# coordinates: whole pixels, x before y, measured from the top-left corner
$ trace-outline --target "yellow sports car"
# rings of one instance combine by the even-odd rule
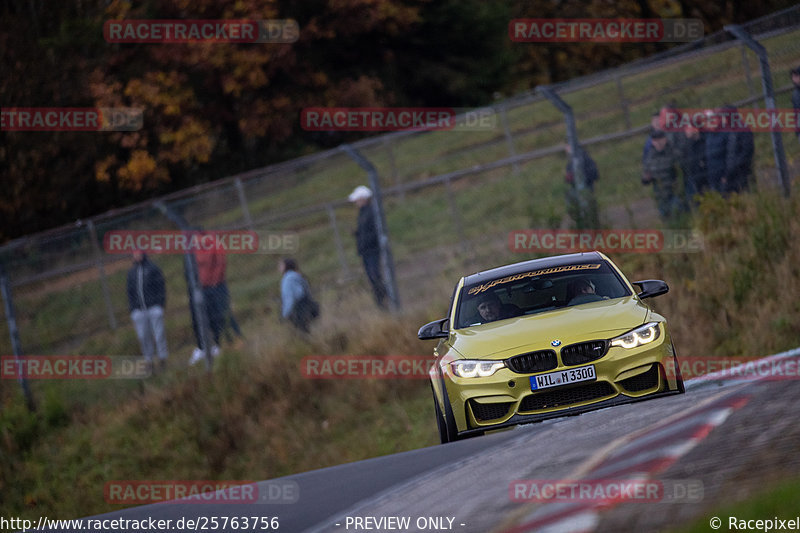
[[[630,283],[614,263],[602,253],[592,252],[530,260],[462,277],[454,291],[448,317],[424,325],[417,334],[420,339],[441,339],[434,351],[436,360],[430,371],[437,422],[442,444],[504,427],[685,391],[665,318],[651,310],[642,300],[668,292],[667,283],[656,279]]]

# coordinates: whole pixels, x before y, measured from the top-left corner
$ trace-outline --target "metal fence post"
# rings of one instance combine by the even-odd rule
[[[35,409],[35,403],[20,364],[19,359],[22,354],[22,349],[18,331],[15,312],[13,304],[11,288],[3,263],[0,260],[0,293],[3,299],[6,318],[8,325],[11,343],[18,373],[17,377],[24,395],[27,407],[32,413]]]
[[[776,109],[771,70],[769,66],[767,51],[761,44],[750,36],[740,25],[727,25],[723,28],[743,42],[757,55],[759,59],[765,103],[765,108],[769,110]],[[789,198],[791,189],[786,163],[781,133],[773,129],[771,133],[774,157],[779,179],[785,196]]]
[[[184,260],[188,289],[191,295],[190,304],[196,320],[199,348],[204,352],[207,372],[211,373],[213,362],[213,356],[211,352],[212,344],[210,326],[203,291],[199,284],[199,280],[196,260],[192,253],[188,252],[184,254]]]
[[[375,214],[375,221],[377,228],[383,263],[384,275],[386,279],[386,289],[394,310],[400,310],[400,302],[396,282],[394,264],[387,232],[382,200],[382,195],[376,169],[372,163],[351,146],[343,145],[339,147],[360,165],[368,173],[369,181],[373,191],[372,204]]]
[[[109,319],[109,323],[113,331],[116,330],[118,326],[114,312],[103,264],[102,252],[100,248],[95,226],[91,219],[86,222],[86,224],[95,254],[95,263],[99,272],[100,282]]]
[[[251,214],[250,214],[245,194],[243,185],[240,178],[237,177],[234,181],[235,187],[236,187],[239,201],[246,224],[249,230],[253,232],[253,224]]]
[[[572,161],[575,184],[577,191],[577,196],[579,213],[577,222],[578,226],[598,227],[598,223],[595,210],[589,206],[593,204],[592,191],[587,186],[586,177],[580,150],[574,116],[573,109],[548,86],[541,86],[536,88],[564,114],[568,140],[572,153]]]
[[[210,323],[208,317],[202,289],[199,284],[197,265],[194,255],[187,251],[184,255],[185,276],[190,297],[190,307],[196,322],[199,348],[205,353],[206,367],[207,372],[211,373],[213,361]],[[153,205],[157,208],[183,231],[192,231],[189,223],[179,214],[159,200]]]

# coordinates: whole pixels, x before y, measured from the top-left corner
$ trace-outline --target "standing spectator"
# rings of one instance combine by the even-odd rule
[[[753,134],[750,130],[740,131],[731,131],[731,122],[729,118],[737,112],[735,106],[725,105],[710,117],[712,126],[706,136],[706,155],[708,182],[710,187],[725,196],[733,192],[742,192],[748,189],[752,174],[752,167],[754,152]]]
[[[376,302],[380,308],[385,308],[385,301],[387,293],[381,273],[381,252],[378,233],[373,210],[371,204],[372,192],[367,186],[357,186],[347,199],[359,208],[357,227],[355,234],[358,252],[362,258],[366,274],[372,286]]]
[[[567,211],[576,223],[581,226],[587,223],[591,226],[595,226],[597,209],[594,194],[594,184],[599,177],[598,170],[595,162],[584,148],[578,145],[578,157],[580,158],[585,180],[584,182],[589,192],[587,199],[589,213],[582,214],[580,207],[580,199],[577,187],[573,164],[572,149],[571,145],[568,141],[564,147],[567,157],[567,163],[565,171],[565,181],[568,186],[566,193],[566,199]]]
[[[652,137],[655,132],[664,130],[661,127],[661,115],[659,111],[655,111],[651,116],[650,127],[650,131],[646,140],[645,144],[643,148],[642,157],[642,165],[652,149]]]
[[[665,123],[668,118],[668,115],[679,114],[674,102],[670,101],[662,106],[659,110],[655,112],[651,115],[650,132],[643,149],[642,164],[652,149],[652,137],[655,132],[665,132],[668,140],[676,149],[680,149],[680,144],[681,138],[680,132],[665,130]]]
[[[681,168],[683,173],[685,200],[686,205],[692,206],[696,205],[694,197],[699,194],[703,194],[708,187],[706,161],[705,134],[697,128],[693,126],[687,126],[684,131],[683,135],[684,137],[681,143]]]
[[[792,94],[792,106],[796,112],[800,113],[800,66],[799,66],[791,71],[791,79],[794,86]],[[800,141],[800,120],[796,127],[796,134],[799,141]]]
[[[736,192],[743,192],[747,190],[753,177],[754,140],[752,131],[748,129],[740,131],[730,131],[728,138],[728,146],[726,152],[726,166],[724,187],[725,193]],[[738,112],[735,106],[729,105],[723,108],[726,116],[736,116]],[[730,123],[735,123],[732,119]]]
[[[645,159],[644,164],[644,174],[642,180],[642,185],[653,184],[655,197],[662,220],[667,223],[674,222],[676,218],[681,212],[685,211],[685,207],[678,193],[677,168],[680,159],[679,154],[667,138],[666,134],[661,131],[655,131],[651,137],[652,141],[652,148]]]
[[[308,282],[299,272],[296,261],[290,257],[280,260],[278,267],[282,275],[281,284],[282,318],[289,320],[298,330],[304,333],[309,333],[309,324],[319,316],[319,307],[316,301],[312,298]]]
[[[712,111],[707,111],[708,130],[705,136],[707,179],[709,187],[721,194],[725,194],[725,190],[727,183],[726,173],[727,155],[729,140],[729,132],[723,131],[724,129],[719,113]]]
[[[199,284],[202,290],[209,325],[213,339],[213,345],[211,349],[211,355],[215,357],[220,354],[220,336],[227,321],[230,310],[230,300],[228,288],[225,280],[226,268],[226,258],[223,250],[212,249],[205,251],[199,251],[194,254],[197,266],[197,275]],[[199,346],[193,353],[189,363],[193,365],[203,359],[206,355]]]
[[[142,352],[148,364],[152,367],[154,353],[158,356],[161,369],[165,368],[168,351],[164,323],[164,313],[166,297],[165,282],[162,271],[140,250],[135,250],[132,255],[134,263],[127,276],[127,293],[132,320],[140,343]]]

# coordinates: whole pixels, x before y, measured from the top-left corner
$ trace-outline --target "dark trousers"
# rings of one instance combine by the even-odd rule
[[[229,295],[226,283],[222,283],[217,285],[209,287],[203,287],[203,293],[206,306],[209,324],[215,344],[219,346],[220,335],[225,325],[229,306]]]
[[[230,299],[227,284],[224,282],[216,286],[210,287],[203,287],[203,298],[209,325],[215,344],[219,345],[221,333],[224,331],[228,340],[232,340],[230,333],[226,328],[228,320],[234,332],[240,337],[243,337],[238,324],[230,308]],[[190,297],[190,305],[192,324],[197,341],[198,347],[202,345],[199,332],[198,322],[193,303]]]
[[[382,278],[381,271],[380,253],[378,249],[374,252],[369,252],[362,255],[365,271],[372,286],[376,303],[381,307],[385,307],[386,289]]]

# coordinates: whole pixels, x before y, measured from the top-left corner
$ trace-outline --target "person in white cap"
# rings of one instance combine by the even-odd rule
[[[347,199],[359,208],[357,228],[355,232],[358,253],[362,258],[366,274],[372,286],[376,302],[379,307],[385,307],[386,291],[381,274],[379,237],[372,207],[370,203],[373,195],[368,187],[362,185],[355,188]]]

